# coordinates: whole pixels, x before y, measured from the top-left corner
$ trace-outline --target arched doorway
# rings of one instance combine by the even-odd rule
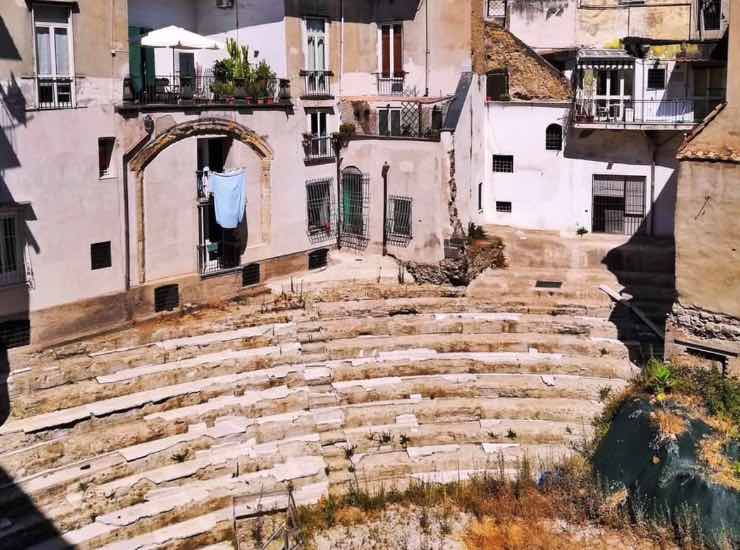
[[[273,157],[273,151],[266,141],[249,128],[231,120],[216,118],[202,118],[197,120],[184,122],[173,126],[155,138],[134,155],[129,164],[136,181],[136,213],[138,281],[140,285],[147,281],[146,249],[146,211],[144,183],[144,173],[147,166],[161,153],[174,144],[186,139],[201,136],[224,136],[244,144],[253,150],[262,163],[259,178],[261,197],[260,220],[262,239],[269,243],[271,215],[271,164]]]

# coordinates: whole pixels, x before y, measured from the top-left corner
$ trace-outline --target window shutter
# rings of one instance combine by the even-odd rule
[[[382,65],[381,69],[383,77],[390,77],[390,26],[383,26],[381,31],[382,35],[382,52],[381,50]]]
[[[393,42],[394,40],[394,76],[399,77],[403,75],[403,36],[402,25],[395,25],[393,29],[394,33]]]

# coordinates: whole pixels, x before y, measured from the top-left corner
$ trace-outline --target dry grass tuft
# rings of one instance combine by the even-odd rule
[[[568,550],[579,547],[579,543],[566,533],[556,531],[548,526],[543,522],[526,522],[520,519],[515,519],[505,522],[501,522],[491,518],[487,518],[472,522],[463,536],[463,541],[469,550]]]
[[[662,440],[675,440],[682,434],[686,432],[688,425],[686,418],[681,417],[669,411],[657,411],[651,416],[651,420],[657,428]]]

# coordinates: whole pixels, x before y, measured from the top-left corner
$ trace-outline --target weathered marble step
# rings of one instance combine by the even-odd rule
[[[617,327],[606,319],[582,316],[567,316],[533,315],[507,312],[455,313],[446,312],[433,314],[423,314],[406,317],[369,317],[300,323],[298,327],[298,340],[305,343],[357,337],[365,335],[385,335],[389,336],[404,335],[457,333],[473,334],[523,333],[571,334],[602,337],[617,337]]]
[[[608,355],[620,358],[628,358],[630,348],[637,344],[628,342],[624,343],[616,339],[563,335],[555,335],[531,333],[515,334],[448,334],[397,336],[370,336],[346,339],[339,339],[326,342],[303,344],[303,352],[311,354],[326,354],[333,358],[343,358],[369,356],[386,351],[425,347],[441,352],[526,352],[535,350],[541,353],[562,353],[567,354],[601,356]]]

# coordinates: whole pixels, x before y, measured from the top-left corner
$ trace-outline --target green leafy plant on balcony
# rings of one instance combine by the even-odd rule
[[[215,63],[213,70],[215,81],[211,86],[211,91],[219,97],[234,97],[238,99],[257,99],[261,101],[267,98],[271,99],[275,96],[276,75],[267,62],[263,60],[255,68],[249,63],[249,47],[245,45],[241,46],[233,39],[227,39],[226,46],[228,57]]]

